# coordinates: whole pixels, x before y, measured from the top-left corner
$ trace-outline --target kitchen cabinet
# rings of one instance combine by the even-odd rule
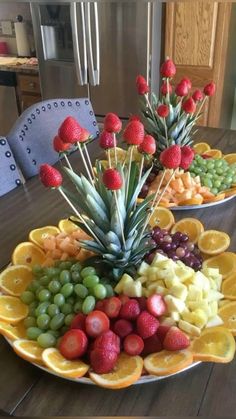
[[[42,100],[40,87],[40,83],[39,76],[34,74],[19,74],[21,73],[17,74],[17,88],[20,107],[20,111],[22,112],[27,108],[35,103],[39,102]]]
[[[176,65],[177,71],[175,82],[186,76],[191,79],[193,86],[192,90],[198,88],[202,89],[204,85],[213,80],[216,84],[216,94],[205,104],[203,114],[200,121],[201,125],[207,125],[215,127],[219,126],[220,118],[220,112],[222,100],[227,49],[231,10],[231,3],[226,3],[206,2],[203,1],[199,2],[171,2],[166,4],[165,31],[165,56],[172,58]]]

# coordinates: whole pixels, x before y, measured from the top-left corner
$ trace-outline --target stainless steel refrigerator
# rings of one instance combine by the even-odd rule
[[[153,90],[157,91],[159,82],[158,77],[160,60],[161,40],[161,15],[162,7],[159,2],[107,1],[54,2],[44,3],[31,3],[31,9],[38,61],[43,99],[48,99],[62,97],[89,97],[97,117],[103,116],[108,112],[116,112],[122,119],[138,111],[138,98],[135,85],[135,79],[138,74],[144,75],[148,80]]]

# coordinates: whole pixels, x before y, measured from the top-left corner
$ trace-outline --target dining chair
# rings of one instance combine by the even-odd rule
[[[22,184],[20,172],[18,170],[16,162],[11,149],[6,138],[4,137],[0,137],[0,197],[18,186]]]
[[[92,137],[95,138],[99,135],[99,130],[91,103],[88,98],[68,99],[60,99],[46,100],[35,104],[25,110],[20,116],[8,134],[7,139],[14,153],[16,160],[20,167],[25,178],[28,178],[38,174],[40,165],[44,163],[53,164],[59,159],[58,153],[54,151],[52,144],[54,136],[56,135],[61,124],[66,117],[72,116],[79,122],[81,126],[85,128],[90,132]]]

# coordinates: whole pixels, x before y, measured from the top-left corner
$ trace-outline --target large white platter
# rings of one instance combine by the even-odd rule
[[[227,202],[236,197],[236,195],[232,195],[232,196],[227,197],[222,200],[214,202],[211,202],[199,205],[178,206],[174,207],[169,207],[170,210],[177,211],[187,210],[198,209],[203,209],[209,207],[216,206],[224,203]]]

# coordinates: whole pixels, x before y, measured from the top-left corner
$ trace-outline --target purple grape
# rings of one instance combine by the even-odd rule
[[[173,234],[172,240],[175,242],[177,242],[181,240],[182,239],[182,235],[184,235],[180,232],[177,232]]]
[[[194,244],[191,242],[187,242],[186,245],[187,245],[187,249],[191,252],[194,250]]]
[[[175,257],[176,255],[175,251],[171,249],[170,251],[169,249],[168,256],[169,258],[173,259],[174,255]]]
[[[171,249],[171,243],[162,243],[161,248],[164,252],[169,252]]]
[[[181,258],[185,257],[186,253],[185,254],[185,249],[181,247],[178,247],[175,252],[178,257]]]
[[[154,173],[150,173],[146,181],[147,184],[150,185],[156,177],[156,174]]]
[[[172,246],[172,250],[176,250],[177,248],[177,244],[172,242],[171,244]]]
[[[169,234],[168,230],[164,229],[161,230],[163,236],[168,235],[169,235]]]
[[[175,261],[179,260],[179,257],[176,255],[175,254],[172,258],[173,261]]]
[[[188,248],[186,243],[180,243],[179,246],[180,247],[186,251],[188,251]]]
[[[149,188],[148,184],[145,183],[142,188],[139,194],[139,197],[144,199],[144,197],[145,199],[148,193],[149,189]]]
[[[153,252],[149,254],[146,258],[146,262],[149,264],[151,264],[155,256],[156,252]]]
[[[164,242],[167,243],[172,243],[172,237],[169,235],[165,235],[163,239]]]
[[[182,242],[186,242],[190,239],[189,238],[186,234],[182,234],[181,241]]]
[[[191,254],[189,250],[185,250],[185,257],[188,258],[192,255]]]

